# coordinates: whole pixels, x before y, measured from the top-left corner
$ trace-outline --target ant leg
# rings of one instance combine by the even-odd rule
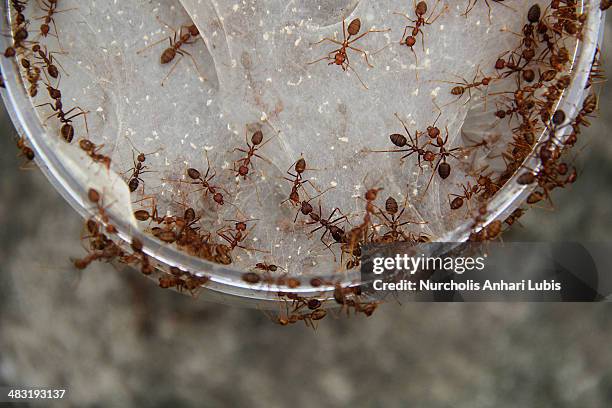
[[[407,15],[407,14],[399,12],[393,12],[393,14],[399,15],[404,17],[410,21],[414,23],[417,21],[415,20],[414,20]]]
[[[430,21],[430,20],[434,13],[437,7],[440,2],[440,0],[437,0],[428,19],[426,20],[426,24],[430,25],[434,23],[448,8],[448,5],[446,5],[434,19]],[[484,0],[486,1],[488,0]]]
[[[360,39],[371,33],[383,32],[387,32],[391,30],[392,29],[379,29],[381,30],[374,29],[370,29],[362,34],[347,42],[347,46],[348,45],[359,40]]]
[[[52,57],[53,54],[59,54],[63,55],[67,53],[63,51],[59,52],[55,51],[53,52],[49,52],[48,57],[49,55],[49,62],[52,63],[57,63],[57,64],[67,76],[70,76],[64,68],[60,62]],[[59,38],[58,36],[58,40],[59,42]]]
[[[366,62],[369,67],[372,68],[374,67],[369,61],[367,54],[364,50],[355,47],[349,46],[347,47],[362,54],[363,55]]]
[[[164,21],[158,16],[156,16],[156,18],[160,24],[165,26],[175,34],[178,32],[170,25]]]
[[[343,46],[344,44],[341,42],[337,40],[330,38],[326,37],[314,43],[310,43],[311,47],[313,45],[317,45],[327,41]]]
[[[192,54],[187,51],[183,50],[177,50],[177,54],[178,53],[181,55],[185,54],[189,56],[193,63],[196,70],[199,75],[199,77],[203,79],[203,80],[207,80],[206,76],[201,72]]]
[[[138,54],[138,55],[147,50],[163,42],[170,37],[165,37],[160,40],[153,43],[137,51],[136,54]]]
[[[164,82],[166,81],[176,68],[178,64],[182,59],[182,55],[178,58],[176,62],[172,67],[166,76],[162,79],[161,84],[162,88],[164,86]]]
[[[68,114],[76,109],[80,110],[80,112],[74,115],[69,117],[65,117],[65,121],[70,121],[75,118],[79,116],[83,116],[86,128],[87,135],[88,133],[89,135],[88,127],[88,123],[86,117],[89,112],[90,111],[85,111],[81,108],[79,107],[75,107],[65,113],[65,116],[69,115]]]
[[[466,17],[467,19],[467,16],[469,13],[473,8],[478,0],[468,0],[468,5],[465,11],[462,15]]]
[[[411,26],[405,26],[405,28],[402,37],[400,41],[400,45],[403,45],[405,42],[406,37],[407,39],[407,32],[410,27]]]
[[[337,49],[337,50],[331,52],[326,56],[313,61],[307,63],[307,65],[311,65],[322,61],[325,60],[329,60],[334,59],[330,56],[333,54],[340,50],[341,49]],[[333,61],[332,62],[333,64]]]
[[[35,106],[36,108],[45,106],[49,105],[54,111],[56,111],[55,106],[49,102],[41,104]]]
[[[356,70],[349,65],[346,66],[351,69],[355,74],[358,79],[362,85],[366,90],[370,90],[369,89],[363,81],[359,75]]]

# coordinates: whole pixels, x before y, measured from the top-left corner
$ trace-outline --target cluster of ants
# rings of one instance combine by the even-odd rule
[[[487,203],[517,172],[519,185],[538,185],[527,199],[527,204],[534,205],[545,199],[552,202],[550,192],[555,188],[573,183],[577,177],[576,169],[561,159],[563,153],[576,144],[581,128],[589,125],[588,117],[594,114],[598,105],[595,93],[589,94],[575,119],[569,121],[564,111],[554,109],[562,93],[570,84],[571,78],[566,73],[572,57],[563,40],[569,36],[580,40],[585,15],[577,13],[576,0],[552,0],[544,13],[537,4],[529,8],[517,48],[503,53],[491,68],[497,74],[483,75],[478,68],[473,81],[451,82],[450,94],[460,99],[476,90],[484,92],[492,82],[513,79],[517,88],[502,93],[505,103],[494,112],[496,120],[510,120],[514,137],[502,155],[507,168],[497,176],[480,171],[471,182],[461,185],[461,192],[447,195],[450,211],[458,211],[476,197],[479,209],[473,219],[471,241],[495,240],[501,235],[504,223],[511,227],[523,214],[526,208],[518,208],[504,220],[487,221]],[[387,196],[382,206],[376,203],[384,188],[376,186],[367,188],[363,197],[364,211],[357,225],[350,222],[350,215],[337,208],[325,211],[319,198],[329,190],[320,191],[306,175],[308,168],[306,159],[302,156],[287,169],[285,179],[290,185],[286,200],[296,211],[294,222],[311,228],[309,235],[320,233],[319,240],[337,258],[332,246],[337,245],[341,255],[341,263],[347,270],[359,266],[363,248],[369,244],[402,242],[412,246],[431,241],[431,237],[407,226],[423,223],[404,216],[409,205],[407,193],[404,199]],[[143,153],[134,148],[133,166],[126,173],[125,181],[131,193],[136,193],[142,185],[142,198],[134,203],[149,203],[134,211],[134,218],[141,223],[147,223],[147,231],[162,242],[173,245],[190,255],[222,265],[232,264],[235,251],[267,252],[247,245],[247,240],[255,224],[245,217],[229,221],[216,231],[203,227],[201,214],[191,206],[180,202],[182,210],[159,213],[156,196],[145,196],[143,174],[151,171],[145,158],[152,153]],[[159,286],[195,294],[210,279],[175,268],[162,271],[144,251],[142,242],[134,237],[128,248],[115,237],[117,231],[110,221],[101,193],[90,188],[88,197],[96,215],[85,222],[86,257],[72,261],[77,269],[84,269],[94,261],[116,261],[137,267],[145,276],[159,272]],[[64,52],[50,52],[37,41],[28,41],[29,22],[23,14],[27,1],[12,0],[11,4],[16,13],[12,29],[13,45],[5,50],[5,57],[17,57],[28,81],[30,96],[36,97],[41,75],[51,101],[37,105],[50,107],[61,124],[60,136],[70,144],[74,137],[73,119],[83,115],[87,129],[86,112],[78,106],[64,111],[59,85],[60,73],[53,55]],[[396,114],[405,133],[394,133],[389,136],[393,149],[369,151],[401,154],[400,162],[413,157],[422,171],[425,165],[432,171],[425,192],[436,175],[443,181],[452,173],[452,160],[467,152],[488,147],[485,140],[469,146],[448,147],[449,131],[437,126],[443,110],[439,112],[434,122],[421,131],[410,132],[406,123]],[[311,328],[328,315],[321,298],[301,296],[290,291],[302,285],[300,279],[290,276],[284,268],[268,262],[259,262],[241,276],[248,285],[283,286],[289,290],[277,293],[285,309],[271,320],[283,326],[302,321]],[[180,180],[166,180],[194,187],[190,193],[198,193],[213,206],[233,205],[230,190],[215,181],[216,173],[209,163],[206,172],[190,166]],[[370,30],[361,34],[361,21],[355,18],[347,26],[343,20],[343,42],[327,37],[319,42],[331,42],[341,46],[315,62],[327,60],[345,70],[350,69],[349,50],[361,53],[369,66],[368,53],[354,46],[356,41],[371,33],[387,30]],[[372,316],[379,303],[368,301],[360,287],[343,287],[337,282],[312,277],[309,283],[312,287],[330,286],[334,288],[333,298],[343,311]],[[268,161],[259,152],[273,137],[265,138],[262,130],[257,130],[246,136],[246,146],[233,149],[238,155],[231,169],[237,179],[248,179],[258,159]],[[422,0],[414,5],[415,18],[402,14],[413,24],[406,26],[400,43],[410,48],[416,59],[415,45],[419,34],[424,48],[424,27],[435,22],[445,9],[434,16],[439,0],[428,15],[428,3]],[[160,58],[161,64],[168,64],[178,56],[193,56],[182,47],[195,42],[200,34],[194,24],[189,24],[174,32]],[[40,7],[45,13],[39,36],[52,35],[59,38],[54,18],[59,0],[45,0]],[[78,146],[94,161],[110,169],[111,158],[100,153],[102,147],[83,137]],[[594,61],[588,86],[604,78],[598,62]],[[34,153],[21,137],[16,144],[28,160],[34,159]],[[526,168],[524,162],[535,150],[540,164],[534,168]],[[478,1],[469,0],[466,16]],[[162,81],[162,86],[176,67],[178,60]],[[607,9],[610,2],[601,2],[601,10]],[[536,142],[536,135],[545,133],[543,140]],[[571,131],[569,137],[561,138],[566,129]],[[166,39],[145,47],[140,53]]]
[[[61,65],[53,55],[65,53],[61,51],[49,51],[46,46],[41,44],[41,39],[50,36],[56,37],[59,45],[59,37],[54,16],[58,13],[68,11],[72,9],[57,10],[58,0],[44,0],[36,3],[44,14],[36,19],[42,21],[35,39],[30,40],[30,22],[24,14],[27,4],[27,0],[11,0],[11,5],[16,14],[12,24],[12,44],[4,50],[5,58],[17,58],[28,83],[28,94],[33,98],[37,96],[40,82],[44,83],[51,101],[36,105],[36,107],[49,107],[53,112],[45,120],[55,117],[61,122],[60,135],[68,144],[73,140],[75,132],[73,120],[80,116],[84,117],[87,129],[86,111],[77,106],[67,109],[63,107],[62,94],[59,87]],[[21,137],[17,139],[17,146],[28,161],[34,160],[34,153],[25,143],[24,139]],[[57,79],[57,85],[51,85]]]
[[[516,120],[513,129],[513,139],[503,157],[507,168],[494,181],[480,176],[476,185],[463,187],[463,194],[457,196],[449,203],[452,209],[460,208],[464,200],[478,194],[482,203],[474,220],[473,229],[469,239],[473,241],[483,241],[497,238],[502,231],[502,222],[498,220],[484,226],[484,216],[487,212],[485,203],[491,196],[487,183],[497,190],[518,173],[517,183],[525,186],[537,184],[537,188],[526,199],[527,205],[534,205],[545,199],[552,205],[551,191],[556,188],[564,187],[575,182],[577,178],[577,169],[561,159],[577,142],[582,127],[590,125],[588,117],[593,115],[597,108],[597,98],[594,91],[590,91],[576,117],[569,121],[565,112],[555,107],[564,90],[570,85],[571,77],[564,73],[571,62],[569,51],[562,42],[563,37],[572,36],[580,40],[582,26],[586,16],[576,12],[578,6],[574,0],[551,1],[549,15],[543,14],[539,5],[531,6],[527,14],[527,21],[520,34],[521,42],[519,47],[496,60],[495,67],[501,78],[515,77],[516,90],[508,92],[507,103],[493,114],[499,119]],[[603,79],[597,53],[593,62],[587,88]],[[511,227],[525,212],[525,208],[518,208],[503,221]],[[538,164],[535,168],[528,168],[523,164],[533,151],[537,154]],[[533,68],[535,64],[549,68],[543,71],[538,68],[538,75]],[[544,134],[540,141],[535,141],[538,133]]]

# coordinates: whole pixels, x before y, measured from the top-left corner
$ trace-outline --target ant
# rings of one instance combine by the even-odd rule
[[[419,137],[422,132],[416,131],[414,139],[404,122],[396,112],[395,115],[402,124],[407,134],[410,141],[402,134],[391,134],[390,137],[391,142],[400,149],[388,150],[372,150],[369,152],[408,152],[400,158],[400,162],[404,162],[404,159],[416,153],[418,160],[418,165],[422,170],[422,160],[428,162],[433,162],[435,159],[435,153],[424,149],[427,145],[431,144],[430,140],[421,147],[419,147]],[[437,128],[428,129],[428,134],[433,134]]]
[[[331,189],[331,188],[326,189],[326,190],[311,198],[310,197],[308,201],[303,201],[299,204],[299,208],[294,219],[294,224],[297,220],[297,218],[300,213],[300,212],[305,216],[310,216],[310,215],[314,210],[314,209],[310,203],[312,200],[321,196]]]
[[[144,190],[144,180],[139,176],[152,171],[146,170],[150,167],[144,164],[146,160],[146,156],[157,153],[160,149],[150,153],[143,153],[136,149],[130,140],[128,139],[133,148],[132,152],[133,158],[133,167],[126,171],[124,174],[127,173],[132,172],[132,174],[129,178],[127,184],[131,193],[137,190],[141,182],[143,183],[143,192]],[[136,156],[134,154],[134,149],[140,153]]]
[[[217,235],[229,243],[230,251],[237,247],[249,251],[254,250],[252,251],[266,252],[253,248],[244,246],[242,244],[256,225],[253,225],[247,232],[247,222],[255,220],[240,221],[236,220],[225,220],[228,221],[234,221],[235,223],[233,228],[228,226],[220,228],[217,232]]]
[[[33,150],[28,146],[26,144],[25,138],[22,136],[18,138],[17,137],[16,142],[17,147],[20,151],[20,155],[26,158],[27,161],[33,161],[35,157],[35,154]]]
[[[52,78],[57,79],[59,76],[59,71],[57,67],[54,62],[53,54],[65,54],[62,52],[51,52],[47,51],[46,47],[42,47],[38,44],[35,44],[32,48],[32,50],[35,54],[35,58],[42,60],[44,66],[45,66],[48,73]],[[59,62],[57,62],[58,65],[63,68]]]
[[[50,24],[53,24],[54,35],[57,39],[61,49],[62,48],[59,37],[56,24],[53,15],[59,13],[69,11],[77,8],[73,8],[62,10],[57,11],[57,4],[59,0],[42,0],[38,3],[42,11],[46,12],[46,15],[41,17],[37,18],[37,20],[44,20],[40,27],[40,33],[43,37],[47,37],[50,33]]]
[[[440,81],[441,82],[457,85],[452,88],[450,93],[455,96],[457,96],[457,98],[454,102],[458,101],[467,91],[468,94],[468,99],[464,104],[468,104],[472,97],[471,90],[473,88],[479,89],[480,86],[488,86],[494,79],[490,77],[484,76],[481,80],[477,81],[477,78],[480,73],[479,67],[477,69],[474,78],[470,84],[465,78],[459,77],[464,82]]]
[[[342,214],[340,209],[336,207],[327,218],[323,217],[320,202],[318,214],[313,211],[308,214],[312,221],[306,223],[307,225],[320,224],[320,225],[309,233],[313,234],[317,231],[323,228],[324,231],[320,238],[321,242],[331,251],[331,245],[324,242],[324,238],[329,232],[335,242],[342,243],[345,238],[345,231],[336,225],[339,222],[347,219],[347,215],[342,215],[334,219],[333,218],[337,211]]]
[[[300,205],[300,198],[298,190],[301,186],[303,189],[303,184],[307,182],[312,185],[312,181],[311,183],[310,180],[304,180],[302,175],[306,169],[306,160],[302,157],[289,167],[286,173],[293,178],[284,177],[285,180],[290,181],[293,185],[290,193],[288,198],[281,203],[282,204],[287,201],[291,201],[292,204],[298,206]],[[290,172],[291,167],[294,167],[295,174]]]
[[[362,38],[371,33],[380,32],[385,32],[390,31],[390,29],[380,30],[371,29],[362,34],[358,35],[361,29],[361,21],[358,17],[350,22],[347,29],[345,20],[342,21],[343,31],[343,41],[339,41],[335,39],[326,37],[315,43],[311,43],[311,45],[316,45],[327,41],[341,46],[339,48],[328,53],[328,55],[314,61],[308,63],[308,65],[314,64],[324,60],[330,61],[327,65],[337,65],[342,67],[343,71],[345,71],[350,68],[355,74],[366,90],[368,88],[355,70],[351,67],[347,51],[349,49],[361,53],[363,56],[367,65],[372,68],[374,67],[369,61],[367,53],[363,50],[350,45]],[[358,36],[352,39],[353,36]]]
[[[102,204],[102,198],[99,192],[93,188],[88,189],[88,200],[96,205],[96,208],[99,214],[100,218],[106,226],[107,232],[112,233],[116,233],[117,231],[115,227],[109,223],[109,218],[106,212],[106,208]]]
[[[383,241],[388,241],[395,242],[402,238],[406,241],[412,241],[408,235],[400,228],[408,224],[419,224],[419,222],[409,220],[409,221],[400,222],[401,219],[407,207],[408,201],[408,197],[405,198],[400,212],[398,203],[394,197],[390,196],[385,200],[385,211],[379,210],[376,216],[385,220],[384,225],[390,230],[382,236]]]
[[[200,33],[196,25],[194,23],[187,26],[182,26],[178,32],[169,25],[163,22],[158,17],[158,21],[170,29],[174,33],[172,37],[167,37],[171,46],[164,50],[160,57],[161,64],[167,64],[174,60],[178,54],[180,57],[161,82],[161,87],[175,69],[183,56],[188,55],[191,59],[200,77],[205,79],[205,75],[201,73],[193,55],[186,50],[182,49],[183,45],[195,43]],[[164,38],[152,44],[137,52],[139,54],[148,49],[166,40],[166,38]]]
[[[446,128],[446,135],[444,139],[440,136],[437,137],[435,143],[431,143],[431,145],[439,149],[438,153],[433,153],[439,158],[433,169],[432,174],[425,190],[426,192],[429,187],[436,171],[440,177],[443,180],[449,177],[452,169],[451,165],[447,161],[447,157],[452,157],[458,159],[456,155],[452,152],[459,151],[463,151],[463,147],[456,147],[449,150],[445,147],[448,141],[449,135],[448,128]]]
[[[424,34],[422,30],[422,27],[433,24],[449,7],[445,6],[436,17],[432,19],[434,13],[440,1],[440,0],[436,1],[435,5],[430,14],[429,17],[425,18],[425,14],[427,13],[428,6],[425,1],[420,1],[417,5],[416,0],[414,0],[414,11],[417,18],[414,20],[404,13],[395,12],[393,13],[404,17],[414,24],[406,26],[401,41],[400,39],[400,44],[404,44],[410,48],[413,53],[418,65],[418,59],[413,47],[416,43],[416,38],[420,32],[421,35],[423,52],[425,51],[424,44]],[[407,35],[408,31],[411,27],[411,35]]]
[[[471,11],[474,7],[478,1],[479,0],[468,0],[468,5],[466,8],[465,12],[461,14],[467,18],[467,16]],[[488,9],[488,13],[489,21],[491,21],[491,6],[488,0],[485,0],[485,3]],[[505,0],[489,0],[491,1],[495,3],[500,4],[512,10],[515,10],[502,2]]]
[[[247,133],[245,130],[245,138],[248,149],[236,148],[232,151],[239,151],[247,154],[248,155],[234,162],[234,171],[236,172],[236,176],[242,176],[246,180],[250,170],[253,166],[252,161],[253,157],[257,157],[263,160],[269,161],[255,152],[261,148],[273,138],[270,138],[263,143],[263,133],[261,130],[257,130],[252,134],[251,139],[252,146],[248,141]]]
[[[464,193],[460,195],[456,194],[449,194],[449,203],[451,210],[456,210],[462,207],[464,203],[464,198],[468,203],[469,207],[469,201],[473,196],[478,194],[481,191],[482,187],[481,185],[477,183],[472,186],[470,182],[468,181],[467,185],[461,185]],[[451,202],[450,198],[451,196],[455,197]]]
[[[277,265],[265,263],[258,263],[255,265],[255,269],[261,270],[267,272],[275,272],[279,269],[284,269],[282,268],[277,266]]]
[[[84,118],[87,134],[88,132],[88,128],[86,116],[89,112],[84,110],[78,106],[72,108],[64,113],[61,100],[57,99],[55,105],[47,102],[36,106],[38,107],[49,106],[56,112],[45,118],[47,120],[55,115],[63,125],[60,129],[60,136],[68,143],[72,142],[74,135],[74,128],[72,124],[73,119],[79,116],[83,116]],[[76,110],[80,111],[72,115],[69,115]]]
[[[92,142],[88,139],[80,139],[79,142],[79,146],[82,150],[86,152],[89,157],[95,162],[98,162],[104,165],[108,170],[110,167],[111,162],[111,158],[98,153],[98,151],[105,145],[97,145]]]
[[[227,193],[227,191],[219,186],[211,185],[210,182],[217,174],[213,171],[209,178],[210,166],[209,164],[204,177],[202,177],[200,172],[194,168],[187,168],[187,175],[194,181],[186,183],[193,184],[197,184],[202,185],[202,188],[194,191],[205,190],[204,196],[211,192],[214,201],[219,205],[224,205],[224,198],[221,193],[216,191],[218,188]]]
[[[29,96],[33,98],[37,95],[38,91],[38,83],[40,80],[40,73],[41,71],[39,67],[33,66],[30,61],[26,58],[21,58],[21,65],[26,71],[26,77],[30,85],[29,92],[28,90]]]

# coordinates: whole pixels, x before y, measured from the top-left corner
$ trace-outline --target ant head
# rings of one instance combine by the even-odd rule
[[[346,56],[346,54],[341,50],[335,54],[334,63],[337,65],[341,65],[345,62]]]
[[[241,176],[246,176],[248,174],[249,170],[247,166],[243,165],[241,165],[238,170],[238,174]]]
[[[187,27],[190,35],[194,37],[199,35],[199,31],[196,25],[194,24],[191,25]]]
[[[35,158],[35,154],[33,150],[27,146],[22,149],[27,160],[31,161]]]
[[[440,130],[438,127],[432,126],[428,126],[427,128],[427,132],[428,136],[432,139],[436,139],[440,137]]]
[[[213,195],[213,199],[217,204],[221,205],[225,204],[224,203],[223,195],[220,193],[218,192]]]
[[[436,155],[435,153],[428,150],[424,152],[423,159],[423,160],[429,162],[433,162],[435,159]]]
[[[383,188],[379,188],[377,189],[369,189],[365,194],[365,199],[368,201],[372,201],[376,200],[378,192],[382,190],[383,190]]]
[[[86,139],[82,139],[80,140],[79,141],[79,146],[82,150],[87,151],[94,149],[94,145],[90,140]]]

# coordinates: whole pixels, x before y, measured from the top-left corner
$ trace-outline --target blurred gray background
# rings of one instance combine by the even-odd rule
[[[288,327],[275,326],[260,311],[215,304],[157,288],[155,282],[142,278],[138,272],[97,264],[79,274],[68,259],[84,255],[79,242],[83,222],[37,170],[21,170],[10,121],[2,111],[0,126],[3,136],[0,140],[0,335],[0,385],[67,386],[69,398],[57,405],[81,407],[132,406],[244,406],[267,407],[300,406],[470,407],[612,407],[612,304],[384,304],[372,318],[325,319],[315,332],[299,324]],[[600,117],[583,136],[589,145],[577,156],[580,171],[578,183],[554,195],[556,211],[533,210],[507,235],[506,239],[541,240],[611,241],[612,215],[612,145],[609,141],[612,122],[611,87],[601,89]],[[611,69],[610,58],[604,53],[604,67]]]

